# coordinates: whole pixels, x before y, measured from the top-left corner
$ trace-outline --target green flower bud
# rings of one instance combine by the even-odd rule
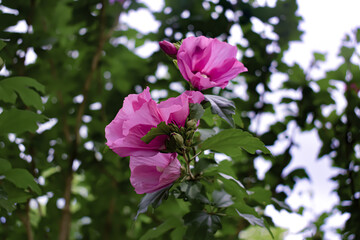
[[[192,141],[191,140],[187,140],[186,139],[185,144],[187,147],[191,147],[192,145]]]
[[[184,148],[184,140],[182,136],[180,134],[176,133],[172,133],[171,136],[171,138],[175,141],[176,147],[181,149]]]
[[[179,132],[179,130],[178,126],[172,123],[169,123],[168,125],[171,132]]]
[[[169,138],[171,139],[166,140],[165,144],[166,148],[167,149],[163,152],[168,152],[168,153],[172,152],[176,152],[176,143],[174,139],[173,138]]]
[[[181,135],[185,135],[186,131],[187,130],[183,127],[180,128],[180,133]]]
[[[190,130],[186,132],[186,139],[191,139],[193,137],[194,131],[195,130]]]
[[[186,125],[187,129],[196,129],[197,127],[197,120],[193,119],[189,120],[186,122]]]

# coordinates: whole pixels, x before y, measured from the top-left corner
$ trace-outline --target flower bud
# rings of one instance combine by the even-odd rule
[[[160,41],[159,43],[160,47],[164,53],[168,55],[173,58],[176,58],[176,53],[177,55],[178,50],[175,46],[175,45],[169,42],[164,40],[165,41]]]
[[[184,148],[184,140],[182,136],[180,134],[176,133],[172,133],[171,136],[171,137],[174,141],[176,145],[176,147],[181,149]]]
[[[192,130],[190,130],[186,132],[186,139],[192,139],[193,135],[194,135],[194,131]]]
[[[179,132],[179,127],[176,125],[172,123],[169,123],[168,125],[171,132]]]
[[[198,121],[194,119],[192,119],[188,121],[187,120],[186,125],[187,129],[196,129],[197,125],[197,123]]]
[[[180,133],[183,137],[186,133],[186,131],[185,127],[181,127],[180,129]]]

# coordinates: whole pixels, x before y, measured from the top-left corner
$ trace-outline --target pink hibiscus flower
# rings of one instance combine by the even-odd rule
[[[225,88],[230,80],[236,77],[239,73],[247,71],[247,68],[240,62],[236,59],[237,49],[236,47],[224,42],[222,42],[216,39],[208,38],[202,36],[200,37],[189,37],[184,39],[177,54],[177,61],[179,69],[183,77],[192,84],[192,86],[199,90],[208,89],[208,88],[217,87]]]
[[[109,125],[106,126],[105,131],[105,135],[109,148],[122,157],[129,156],[140,156],[144,157],[153,156],[162,150],[165,150],[165,140],[169,137],[166,135],[159,135],[148,144],[147,144],[140,139],[147,134],[151,128],[156,127],[160,122],[173,123],[180,127],[185,125],[185,121],[189,114],[189,103],[200,103],[204,98],[202,93],[194,91],[187,91],[175,98],[171,98],[158,104],[152,99],[148,87],[140,94],[130,94],[124,101],[123,106]]]

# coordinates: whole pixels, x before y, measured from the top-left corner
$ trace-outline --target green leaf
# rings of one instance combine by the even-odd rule
[[[262,227],[266,227],[265,226],[263,219],[260,218],[252,214],[244,213],[239,212],[239,210],[237,208],[236,211],[238,214],[240,216],[247,220],[251,225],[258,225]],[[249,206],[246,207],[250,208]]]
[[[260,187],[253,187],[255,188],[248,189],[249,197],[254,200],[261,204],[267,205],[271,204],[271,195],[272,195],[270,191]]]
[[[344,57],[346,61],[350,61],[350,59],[355,51],[355,48],[350,48],[348,47],[342,46],[340,52],[340,56],[343,56]]]
[[[215,190],[212,194],[213,200],[215,204],[216,207],[222,208],[231,206],[234,203],[231,198],[231,195],[226,192],[223,189],[220,191]]]
[[[30,194],[23,189],[19,188],[15,186],[11,183],[7,182],[7,184],[3,187],[7,187],[5,189],[8,195],[8,200],[13,203],[22,203],[27,201],[31,196],[31,194]]]
[[[239,111],[236,111],[234,118],[235,124],[241,128],[244,128],[244,124],[243,122]]]
[[[187,181],[186,182],[182,182],[180,185],[180,190],[185,194],[186,198],[190,200],[194,200],[198,201],[202,203],[209,203],[209,200],[208,200],[204,191],[203,185],[199,182]]]
[[[147,193],[142,199],[139,205],[139,208],[136,215],[134,219],[136,220],[139,214],[143,213],[147,211],[149,205],[151,204],[153,208],[157,208],[161,203],[163,199],[167,199],[171,185],[152,193]]]
[[[273,239],[274,239],[274,237],[271,231],[268,223],[264,219],[260,217],[256,211],[251,207],[243,203],[238,203],[235,210],[238,214],[238,215],[242,217],[246,220],[252,225],[257,225],[266,228]]]
[[[315,52],[314,55],[315,60],[318,61],[325,61],[326,60],[325,56],[326,55],[321,53]]]
[[[275,198],[271,198],[272,203],[274,206],[278,205],[281,210],[281,208],[286,210],[290,212],[292,211],[291,207],[289,205],[282,201],[279,201],[279,200]]]
[[[15,207],[14,203],[13,203],[10,201],[4,199],[0,199],[0,206],[6,210],[6,211],[10,213],[15,210],[16,207]]]
[[[25,169],[15,168],[17,169],[12,169],[4,174],[6,179],[7,180],[13,183],[17,187],[25,189],[29,187],[31,189],[38,194],[41,194],[41,190],[37,184],[34,180],[33,176]]]
[[[198,162],[197,161],[194,168],[194,172],[198,174],[199,174],[208,168],[212,166],[213,166],[217,165],[216,161],[212,158],[210,158],[205,156],[201,158],[200,158]]]
[[[216,232],[218,230],[222,228],[220,217],[216,215],[207,213],[202,211],[195,211],[187,214],[183,217],[185,223],[188,227],[186,234],[186,239],[203,240],[213,239]]]
[[[234,178],[235,178],[236,175],[233,168],[233,162],[228,160],[224,160],[219,163],[220,164],[214,165],[210,168],[205,171],[204,173],[205,177],[207,175],[216,175],[220,173],[222,173],[230,176]]]
[[[360,28],[358,28],[356,32],[356,39],[359,44],[360,42]]]
[[[0,158],[0,175],[10,170],[12,167],[9,161],[4,159]]]
[[[3,189],[1,185],[0,186],[0,199],[8,200],[6,199],[8,199],[8,195],[7,192]]]
[[[41,109],[43,105],[40,95],[34,90],[44,93],[45,87],[34,79],[27,77],[11,77],[0,81],[0,100],[11,103],[15,103],[18,94],[20,98],[21,98],[25,105],[34,107],[37,109]]]
[[[254,137],[249,133],[238,129],[226,129],[217,134],[216,135],[205,140],[200,146],[203,151],[209,149],[214,151],[221,152],[233,157],[240,155],[242,155],[238,153],[243,149],[251,154],[255,154],[256,150],[260,150],[266,154],[270,154],[270,151],[265,147],[264,143],[259,140],[258,138]]]
[[[47,119],[44,115],[38,114],[31,111],[24,110],[20,110],[14,108],[9,110],[5,111],[0,114],[0,134],[9,133],[13,133],[17,134],[22,133],[27,131],[31,132],[35,132],[38,128],[37,122],[43,122]]]
[[[0,69],[1,71],[4,65],[4,62],[2,58],[0,56]]]
[[[189,119],[193,119],[200,120],[203,115],[205,111],[201,104],[197,103],[193,104],[194,103],[190,103],[190,108]]]
[[[165,122],[161,122],[155,127],[151,128],[149,132],[144,136],[140,139],[143,141],[148,144],[149,143],[156,137],[162,135],[167,135],[171,133],[171,131],[168,125],[167,126]]]
[[[0,50],[2,50],[6,45],[6,43],[4,41],[0,40]]]
[[[205,123],[209,126],[213,126],[215,123],[214,118],[219,116],[214,116],[211,111],[210,108],[205,108],[205,111],[201,119],[201,121]]]
[[[223,186],[226,192],[230,193],[231,195],[235,197],[237,202],[243,202],[244,197],[247,197],[248,195],[246,190],[242,183],[236,179],[228,175],[220,173],[219,176],[219,177],[223,183]]]
[[[232,117],[235,113],[235,104],[231,101],[223,97],[214,95],[204,95],[205,97],[205,101],[209,101],[211,105],[211,109],[213,114],[217,114],[227,122],[233,127],[235,127],[234,121]]]
[[[176,229],[173,230],[170,236],[171,236],[171,240],[181,240],[185,239],[183,237],[185,233],[186,229],[186,227],[182,224],[180,225],[178,225]]]
[[[140,239],[141,240],[155,239],[159,239],[159,237],[168,231],[177,227],[178,226],[183,224],[181,219],[173,216],[169,218],[163,223],[157,227],[151,229],[146,232]]]

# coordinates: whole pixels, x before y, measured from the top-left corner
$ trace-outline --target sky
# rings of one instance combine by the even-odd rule
[[[298,182],[286,202],[294,209],[305,206],[304,215],[292,214],[282,211],[278,212],[271,206],[266,209],[266,213],[272,217],[276,225],[288,229],[288,233],[284,240],[301,240],[312,235],[312,229],[302,233],[298,232],[309,226],[321,213],[331,211],[338,202],[338,196],[332,191],[337,187],[335,183],[330,181],[331,177],[337,174],[337,170],[331,167],[331,159],[324,157],[317,160],[317,155],[321,146],[320,140],[315,131],[302,133],[294,126],[290,126],[288,131],[296,135],[295,140],[299,147],[291,151],[293,158],[290,164],[284,171],[288,173],[299,167],[305,167],[312,181],[302,180]],[[314,51],[326,54],[327,61],[321,65],[319,70],[311,72],[314,78],[321,78],[326,70],[333,69],[340,65],[342,60],[337,56],[342,40],[346,33],[353,31],[355,27],[360,26],[360,19],[359,14],[360,0],[298,0],[298,15],[304,17],[300,24],[300,29],[304,31],[301,42],[292,42],[283,60],[289,64],[298,63],[306,70],[309,66]],[[125,23],[131,27],[139,29],[145,33],[156,32],[160,24],[147,10],[141,9],[137,11],[131,11],[126,15],[122,15],[120,21]],[[340,236],[335,233],[334,229],[344,224],[348,216],[335,212],[334,216],[329,218],[324,227],[326,231],[325,239],[340,240]],[[135,48],[133,43],[122,39],[118,40],[143,57],[147,57],[159,49],[157,42],[149,42],[144,46]],[[263,176],[271,165],[260,157],[255,162],[259,177]],[[147,4],[152,11],[161,11],[164,5],[163,0],[138,0]],[[334,96],[337,103],[336,107],[339,111],[347,104],[342,96],[344,89],[339,86],[339,90],[334,92]],[[275,154],[285,146],[286,142],[278,141],[270,150]],[[280,75],[273,77],[271,84],[274,89],[280,87],[282,81]],[[261,119],[262,126],[268,126],[274,120],[265,114]],[[36,59],[35,53],[30,50],[26,56],[26,63],[30,63]],[[238,34],[242,33],[239,27],[233,27],[232,32],[234,39],[239,39]],[[18,31],[26,30],[26,23],[20,23],[11,30]],[[273,7],[276,0],[258,0],[260,5],[267,4]],[[160,69],[157,74],[166,74],[166,69]],[[279,95],[275,97],[270,95],[269,99],[280,99]],[[3,69],[0,74],[6,74],[6,69]],[[281,109],[277,109],[277,114],[281,114]],[[257,24],[257,28],[261,29],[263,26]],[[230,38],[229,43],[236,44]],[[264,127],[258,131],[265,131]]]

